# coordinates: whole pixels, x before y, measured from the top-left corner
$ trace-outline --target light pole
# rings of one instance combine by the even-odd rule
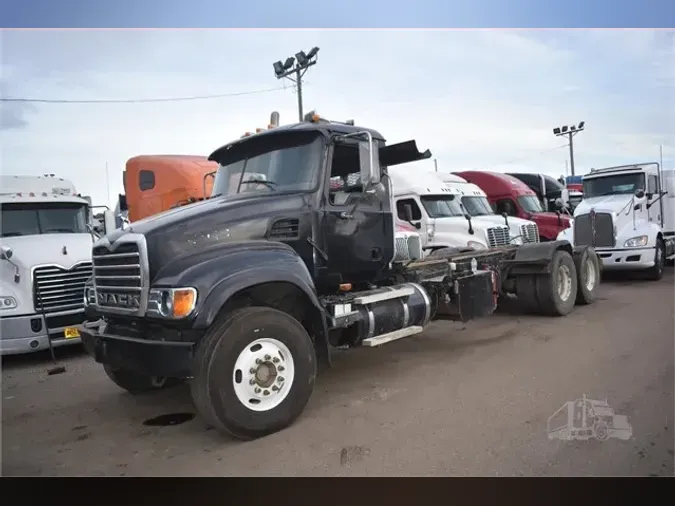
[[[559,136],[567,136],[569,141],[570,159],[570,163],[571,175],[574,176],[575,174],[574,158],[573,143],[573,136],[580,132],[584,130],[585,121],[581,121],[577,126],[573,125],[568,128],[568,126],[557,127],[553,129],[554,135]]]
[[[275,75],[278,79],[286,78],[295,83],[297,87],[299,121],[303,121],[302,85],[302,78],[307,71],[309,67],[317,63],[317,59],[318,47],[314,47],[307,53],[301,51],[295,54],[295,57],[288,57],[283,63],[279,60],[273,64]]]

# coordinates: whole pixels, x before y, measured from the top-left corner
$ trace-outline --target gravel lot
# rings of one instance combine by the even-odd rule
[[[672,267],[660,282],[619,279],[604,280],[597,305],[579,308],[567,318],[548,318],[500,314],[468,324],[435,323],[423,334],[381,347],[336,353],[333,369],[320,374],[315,393],[303,417],[285,431],[246,444],[221,438],[197,417],[179,425],[147,426],[142,422],[159,415],[194,412],[185,385],[147,397],[132,397],[109,381],[100,366],[78,349],[56,351],[67,372],[49,377],[46,372],[51,364],[47,355],[4,358],[2,372],[2,475],[58,476],[212,476],[455,475],[555,476],[600,475],[674,476],[674,332],[675,293]],[[565,441],[547,439],[547,418],[566,402],[585,395],[592,399],[606,399],[617,414],[626,415],[632,427],[632,439]]]

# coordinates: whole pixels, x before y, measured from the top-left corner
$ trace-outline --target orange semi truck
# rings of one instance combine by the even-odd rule
[[[213,175],[219,166],[215,163],[208,161],[206,157],[189,155],[142,155],[131,158],[127,161],[123,177],[125,195],[120,195],[118,207],[120,212],[128,212],[128,222],[134,222],[169,209],[204,199],[210,195],[213,181]]]

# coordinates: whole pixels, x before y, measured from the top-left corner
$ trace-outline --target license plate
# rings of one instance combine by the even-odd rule
[[[73,327],[69,327],[64,329],[64,337],[67,339],[79,338],[80,334],[78,329]]]

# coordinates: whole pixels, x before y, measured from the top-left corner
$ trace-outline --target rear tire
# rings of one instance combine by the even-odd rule
[[[287,313],[266,307],[248,307],[233,312],[210,329],[200,344],[195,356],[191,386],[194,404],[206,421],[220,432],[241,440],[255,439],[281,430],[292,424],[304,410],[313,392],[316,370],[316,356],[311,338],[301,324]]]
[[[656,246],[655,251],[655,265],[652,267],[646,270],[646,279],[653,281],[659,281],[663,277],[665,265],[665,260],[666,248],[663,239],[657,238]]]
[[[589,248],[585,248],[579,257],[575,257],[575,265],[577,272],[577,277],[578,287],[576,299],[576,303],[580,305],[588,305],[594,303],[597,297],[597,289],[600,283],[601,271],[600,261],[594,251]]]
[[[172,387],[180,384],[182,380],[175,378],[148,376],[128,369],[120,368],[115,368],[106,364],[104,370],[106,374],[115,384],[133,395],[141,395]]]
[[[520,303],[525,310],[531,313],[552,316],[565,316],[573,310],[577,296],[578,284],[576,270],[572,256],[567,251],[557,250],[552,258],[550,273],[543,275],[524,275],[517,278],[516,284],[517,296]]]

